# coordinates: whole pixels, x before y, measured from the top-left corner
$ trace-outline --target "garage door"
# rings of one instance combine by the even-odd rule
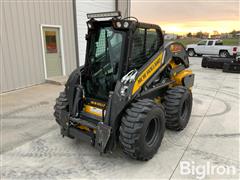
[[[85,60],[86,42],[85,37],[86,32],[87,34],[87,28],[86,21],[88,20],[86,14],[88,13],[105,12],[110,11],[114,11],[115,9],[115,0],[106,0],[102,1],[96,0],[93,0],[89,1],[76,1],[77,20],[78,32],[78,37],[79,53],[80,65],[84,64]]]

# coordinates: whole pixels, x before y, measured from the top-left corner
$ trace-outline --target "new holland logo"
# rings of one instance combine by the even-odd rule
[[[156,72],[156,71],[160,66],[162,62],[162,58],[163,54],[162,51],[157,58],[142,72],[136,80],[132,91],[132,94],[134,94],[146,81],[148,79],[152,76],[152,74]]]

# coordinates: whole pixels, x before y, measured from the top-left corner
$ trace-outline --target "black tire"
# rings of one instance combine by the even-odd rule
[[[165,114],[164,109],[162,105],[158,105],[153,101],[149,99],[143,99],[133,103],[130,106],[123,115],[121,124],[120,129],[120,134],[119,139],[125,154],[134,159],[145,161],[151,159],[160,147],[164,135],[165,127]]]
[[[219,56],[222,57],[229,57],[230,56],[227,50],[222,50],[219,52]]]
[[[188,123],[188,122],[190,118],[192,107],[192,94],[188,88],[181,86],[177,86],[168,90],[167,89],[166,95],[164,100],[164,104],[166,113],[166,127],[169,129],[179,131],[184,129]]]
[[[208,67],[208,62],[209,58],[207,57],[203,57],[202,59],[201,66],[205,68]]]
[[[192,57],[195,56],[196,53],[195,53],[194,49],[188,49],[187,53],[188,51],[188,56]]]
[[[67,97],[65,91],[64,91],[62,92],[61,92],[59,96],[56,100],[56,103],[54,107],[54,116],[56,120],[56,121],[60,126],[64,126],[65,124],[64,125],[60,118],[60,115],[62,111],[69,111],[69,105]]]
[[[224,63],[223,68],[223,72],[229,72],[230,68],[230,64],[228,63]]]

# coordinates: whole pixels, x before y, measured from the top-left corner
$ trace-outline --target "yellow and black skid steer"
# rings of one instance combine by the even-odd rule
[[[139,160],[150,160],[158,150],[164,135],[165,127],[178,131],[183,130],[186,126],[190,118],[192,106],[192,94],[191,89],[194,83],[194,75],[189,68],[189,64],[188,55],[183,45],[175,42],[164,44],[164,39],[161,29],[158,25],[139,22],[136,18],[121,18],[120,12],[115,12],[95,13],[87,15],[89,19],[87,22],[88,31],[86,38],[87,43],[85,64],[72,72],[65,86],[65,88],[56,101],[54,116],[61,129],[61,134],[68,137],[87,140],[102,153],[112,151],[119,142],[124,153],[133,158]]]

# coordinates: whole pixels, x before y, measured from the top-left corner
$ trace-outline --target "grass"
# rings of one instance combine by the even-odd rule
[[[173,41],[179,42],[186,46],[186,45],[190,44],[194,44],[200,41],[202,39],[196,38],[186,38],[182,39],[178,39]],[[240,39],[236,38],[232,38],[230,39],[223,39],[223,45],[229,45],[236,46],[236,45],[240,46]]]
[[[176,41],[181,43],[186,46],[186,45],[190,44],[194,44],[200,41],[202,39],[196,38],[185,38],[183,39],[177,39]]]
[[[240,39],[236,38],[232,38],[234,39],[223,39],[223,44],[226,45],[240,45]]]

